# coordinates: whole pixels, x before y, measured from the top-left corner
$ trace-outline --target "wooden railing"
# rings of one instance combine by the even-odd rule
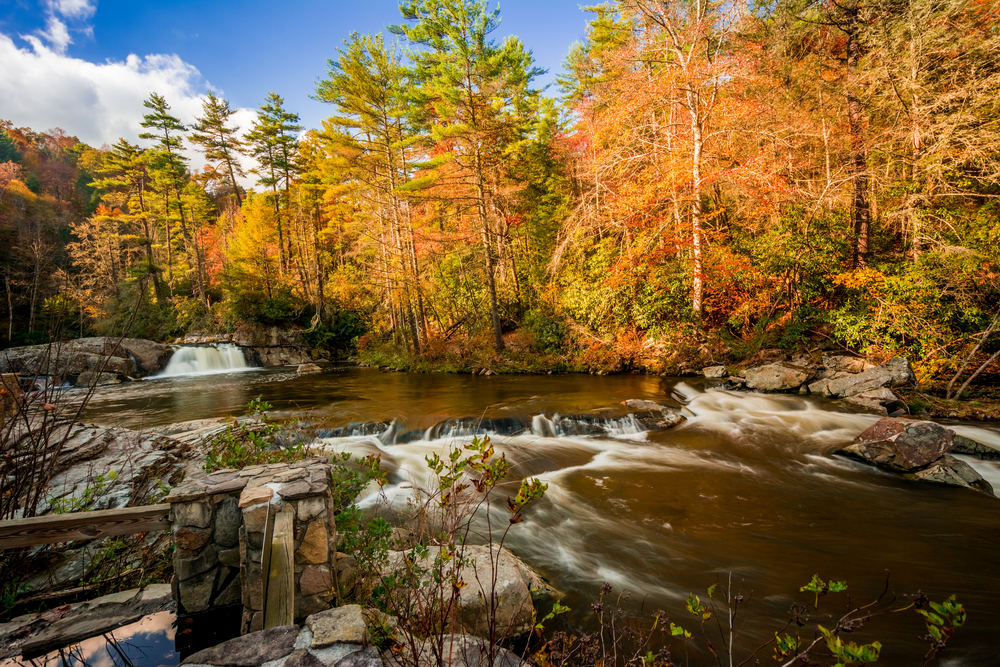
[[[0,521],[0,550],[121,535],[169,530],[169,503],[148,506],[50,515],[38,517]]]

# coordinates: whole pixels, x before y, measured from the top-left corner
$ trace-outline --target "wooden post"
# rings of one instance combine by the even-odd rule
[[[264,629],[294,624],[294,509],[287,504],[275,517],[273,534],[270,545],[269,569],[261,574],[266,596],[264,600]],[[268,547],[266,540],[263,547]]]

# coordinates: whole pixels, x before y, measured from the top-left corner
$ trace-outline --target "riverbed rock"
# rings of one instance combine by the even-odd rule
[[[865,412],[885,417],[889,416],[889,412],[884,405],[877,401],[860,397],[852,396],[843,399],[843,402],[848,404]]]
[[[321,372],[322,370],[317,364],[313,363],[306,363],[298,366],[297,371],[298,374],[304,374]]]
[[[729,376],[725,366],[719,365],[718,366],[714,366],[703,368],[702,373],[706,378],[716,378],[720,379]]]
[[[666,430],[682,423],[687,420],[677,409],[654,401],[639,399],[629,399],[621,403],[638,411],[631,414],[634,419],[647,430]]]
[[[299,633],[299,626],[291,625],[277,627],[247,634],[190,655],[181,662],[182,665],[210,665],[222,667],[258,667],[266,662],[283,658],[291,653]]]
[[[489,643],[481,638],[464,634],[455,634],[431,637],[423,641],[416,641],[416,656],[413,652],[413,647],[408,644],[400,651],[386,651],[382,653],[382,662],[387,667],[526,667],[528,663],[523,662],[515,653],[498,646],[493,647],[493,661],[489,659]],[[442,649],[442,662],[436,659],[436,649],[439,645]]]
[[[972,455],[984,460],[996,460],[1000,459],[1000,448],[982,443],[966,437],[956,434],[955,436],[951,453],[955,453]]]
[[[145,377],[163,369],[172,353],[168,346],[146,340],[129,338],[120,340],[110,337],[90,337],[59,343],[11,348],[0,353],[0,372],[15,372],[27,375],[37,375],[61,377],[76,377],[83,373],[107,372],[130,377]]]
[[[106,386],[122,383],[118,373],[100,372],[85,371],[78,376],[76,382],[77,386],[85,387],[100,386]]]
[[[824,368],[831,372],[843,372],[853,374],[859,373],[874,366],[864,359],[848,355],[838,354],[822,354],[822,361]]]
[[[946,453],[941,458],[922,469],[903,474],[906,478],[940,484],[970,488],[994,496],[995,492],[991,485],[968,464]]]
[[[830,380],[826,388],[829,396],[839,397],[856,396],[877,390],[884,387],[896,387],[916,384],[916,378],[908,360],[896,357],[881,365],[873,367],[859,373]]]
[[[933,422],[912,420],[886,417],[880,420],[856,437],[853,442],[842,450],[845,454],[859,458],[884,468],[905,472],[911,472],[929,465],[950,450],[953,444],[954,433]]]
[[[366,645],[371,642],[361,605],[345,605],[313,614],[306,619],[306,625],[312,633],[311,648],[316,649],[326,648],[338,644],[357,644]]]
[[[521,636],[530,633],[534,627],[532,617],[533,608],[531,592],[521,572],[529,567],[506,549],[476,545],[464,547],[464,557],[470,561],[457,572],[448,571],[443,574],[450,579],[453,574],[465,583],[459,594],[459,621],[464,632],[477,636],[488,637],[488,625],[487,612],[491,592],[497,596],[496,626],[500,632],[509,637]],[[441,547],[430,546],[426,557],[414,560],[414,568],[423,572],[421,581],[431,581],[431,572],[434,568],[434,561]],[[389,551],[388,572],[399,572],[407,568],[407,557],[413,558],[413,552]],[[408,594],[415,595],[428,595],[422,588],[418,587]],[[496,566],[496,588],[491,591],[490,583],[493,579],[494,566]]]
[[[783,392],[798,389],[813,376],[814,371],[807,366],[794,365],[789,362],[778,362],[756,367],[745,370],[746,388],[767,392]]]

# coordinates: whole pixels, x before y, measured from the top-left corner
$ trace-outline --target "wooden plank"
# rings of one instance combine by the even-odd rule
[[[289,625],[294,623],[294,558],[293,511],[291,505],[286,505],[275,517],[274,534],[271,543],[270,567],[268,573],[267,594],[264,613],[264,629]]]
[[[262,609],[262,615],[266,617],[267,604],[268,598],[268,583],[270,567],[271,549],[275,519],[275,515],[272,511],[275,505],[268,504],[264,527],[261,551],[261,571],[260,578]]]
[[[169,503],[149,506],[49,515],[38,517],[0,521],[0,550],[34,546],[43,544],[100,538],[121,535],[169,530]]]

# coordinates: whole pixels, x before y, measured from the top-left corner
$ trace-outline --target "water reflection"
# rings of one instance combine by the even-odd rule
[[[171,612],[161,612],[147,616],[135,623],[94,638],[88,639],[71,646],[31,660],[15,658],[0,662],[0,667],[108,667],[159,666],[170,667],[179,664],[179,657],[175,650],[175,632],[174,625],[175,615]]]

